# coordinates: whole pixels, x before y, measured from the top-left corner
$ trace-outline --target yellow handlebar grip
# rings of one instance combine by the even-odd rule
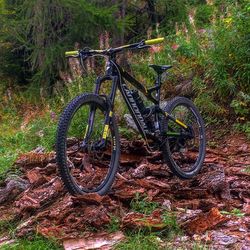
[[[77,56],[79,53],[79,51],[66,51],[65,54],[65,56]]]
[[[161,43],[165,40],[164,39],[163,37],[154,39],[147,40],[145,41],[145,45],[151,45]]]

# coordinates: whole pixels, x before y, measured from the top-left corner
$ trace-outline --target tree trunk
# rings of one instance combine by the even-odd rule
[[[155,7],[155,0],[149,0],[147,1],[148,7],[148,16],[151,23],[151,25],[154,31],[155,28],[156,30],[157,19],[157,15]]]

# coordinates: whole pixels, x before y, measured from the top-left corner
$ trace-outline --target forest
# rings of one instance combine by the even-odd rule
[[[246,0],[107,0],[0,0],[0,249],[210,249],[246,249],[250,248],[250,72],[250,2]],[[82,63],[76,58],[65,58],[65,52],[86,49],[104,50],[164,36],[164,42],[139,50],[125,50],[117,55],[117,62],[148,89],[153,86],[157,74],[148,65],[172,65],[163,79],[160,97],[161,103],[170,103],[175,96],[190,98],[198,109],[204,121],[206,133],[206,155],[201,172],[190,180],[178,179],[162,162],[162,155],[158,148],[150,152],[143,139],[126,118],[129,111],[118,91],[113,112],[119,128],[121,152],[119,169],[114,184],[107,195],[90,194],[74,196],[64,187],[59,176],[56,160],[56,139],[60,116],[68,103],[76,96],[93,91],[97,77],[104,75],[107,64],[106,59],[95,57],[89,58]],[[100,91],[102,95],[110,92],[111,84],[105,84]],[[79,134],[83,135],[85,130],[78,126]]]

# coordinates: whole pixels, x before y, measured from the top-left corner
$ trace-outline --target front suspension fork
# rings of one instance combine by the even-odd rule
[[[103,77],[98,77],[96,81],[96,84],[94,93],[98,95],[100,90],[101,84],[103,82],[106,80],[112,80],[112,88],[109,97],[105,96],[103,96],[108,106],[107,113],[106,111],[104,122],[104,127],[102,132],[102,136],[98,142],[97,145],[95,145],[97,149],[100,149],[105,148],[106,144],[106,139],[108,135],[110,127],[111,120],[113,115],[113,106],[116,92],[117,88],[117,77],[105,76]],[[93,132],[93,128],[95,119],[96,108],[92,104],[90,107],[90,112],[88,120],[88,124],[87,124],[83,142],[82,145],[85,149],[87,147],[88,143],[90,137]]]

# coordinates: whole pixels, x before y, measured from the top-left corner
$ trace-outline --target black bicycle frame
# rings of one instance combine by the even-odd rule
[[[95,93],[98,94],[101,86],[101,82],[108,80],[112,80],[112,87],[111,92],[109,97],[110,107],[110,111],[107,117],[106,116],[103,136],[105,140],[106,135],[105,131],[110,121],[110,113],[113,109],[117,88],[119,89],[127,105],[137,127],[142,136],[146,138],[150,136],[150,132],[140,111],[125,81],[126,79],[130,83],[137,89],[141,92],[151,101],[156,105],[159,105],[159,100],[155,99],[148,91],[144,86],[128,73],[125,71],[116,63],[115,58],[111,58],[108,62],[106,70],[106,75],[101,79],[97,82]]]
[[[117,85],[126,103],[136,125],[141,135],[145,138],[150,137],[148,136],[153,137],[153,134],[151,134],[147,125],[135,101],[132,95],[130,90],[127,85],[125,80],[126,80],[142,93],[144,94],[144,96],[154,103],[157,106],[160,102],[154,98],[143,85],[139,82],[127,72],[122,69],[115,61],[110,61],[110,62],[115,68],[114,73],[118,72]]]
[[[109,107],[109,111],[105,118],[105,122],[103,131],[102,142],[99,144],[104,146],[108,132],[110,122],[113,114],[113,110],[114,104],[117,88],[118,88],[122,95],[127,105],[135,123],[140,133],[145,139],[149,138],[155,141],[159,142],[159,114],[162,114],[169,119],[173,120],[177,124],[187,130],[187,126],[180,121],[176,119],[166,112],[161,109],[159,105],[160,101],[160,94],[161,80],[159,75],[155,82],[155,86],[148,89],[144,86],[127,72],[122,69],[116,62],[115,55],[112,55],[107,62],[106,71],[105,75],[102,77],[97,77],[96,84],[94,93],[98,95],[101,87],[102,83],[106,81],[112,81],[112,87],[109,96],[104,96],[108,103]],[[131,84],[138,90],[149,100],[154,104],[154,132],[150,131],[127,85],[125,79]],[[93,106],[90,112],[88,124],[85,135],[85,142],[87,141],[90,134],[91,134],[94,121],[95,112],[95,108]],[[151,95],[155,91],[155,96]],[[176,134],[177,136],[181,134]]]

